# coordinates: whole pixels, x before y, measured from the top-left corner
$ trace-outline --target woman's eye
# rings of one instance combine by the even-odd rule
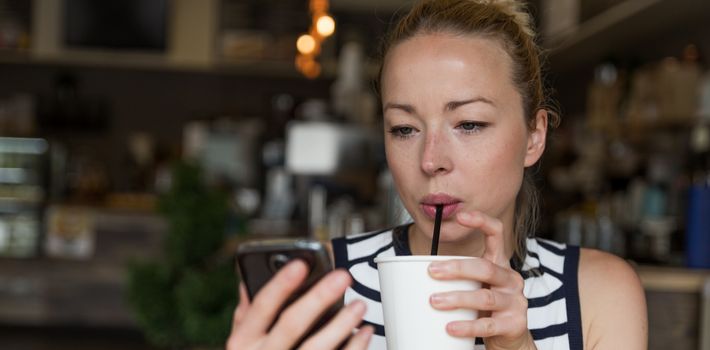
[[[397,128],[398,133],[402,135],[408,135],[412,133],[413,131],[414,130],[410,127],[399,127],[401,128]]]
[[[414,128],[406,126],[403,126],[399,127],[392,127],[389,132],[395,136],[405,138],[413,135],[415,131]]]
[[[478,131],[488,125],[487,123],[477,122],[461,122],[458,127],[465,131],[466,132],[474,132]]]

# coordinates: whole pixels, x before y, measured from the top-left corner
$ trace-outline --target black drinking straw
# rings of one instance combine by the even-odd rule
[[[443,210],[443,206],[444,205],[440,204],[436,206],[436,213],[435,220],[431,250],[431,255],[433,256],[437,255],[440,232]]]

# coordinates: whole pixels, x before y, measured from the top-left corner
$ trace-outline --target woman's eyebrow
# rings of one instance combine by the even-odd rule
[[[495,105],[493,101],[484,97],[476,97],[464,100],[451,101],[447,102],[445,106],[445,110],[450,111],[455,110],[455,109],[464,105],[475,103],[485,103],[495,107]],[[383,112],[389,109],[398,109],[410,114],[414,114],[416,112],[416,108],[410,104],[396,103],[389,102],[384,105]]]
[[[383,112],[388,110],[389,109],[398,109],[410,114],[413,114],[416,110],[413,106],[408,104],[394,103],[386,103],[383,109]]]
[[[448,102],[445,106],[445,110],[450,111],[462,106],[465,105],[473,103],[484,103],[488,104],[492,106],[496,105],[490,100],[484,97],[475,97],[470,99],[458,101],[452,101]]]

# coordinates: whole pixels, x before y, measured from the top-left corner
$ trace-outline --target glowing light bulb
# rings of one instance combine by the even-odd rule
[[[310,9],[312,13],[323,13],[328,11],[329,4],[329,0],[311,0],[310,3]]]
[[[309,54],[313,53],[316,47],[316,41],[312,36],[307,34],[302,34],[297,40],[296,45],[299,52],[303,54]]]
[[[333,34],[335,30],[335,22],[332,17],[327,15],[323,15],[317,19],[316,25],[317,33],[323,37],[327,37]]]
[[[310,79],[314,79],[318,77],[320,75],[321,71],[321,67],[319,63],[314,61],[313,62],[305,66],[302,72],[306,77]]]

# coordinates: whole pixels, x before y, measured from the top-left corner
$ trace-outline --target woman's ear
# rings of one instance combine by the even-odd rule
[[[545,149],[548,121],[548,112],[544,109],[539,109],[536,114],[535,119],[535,127],[528,134],[528,139],[526,152],[524,166],[527,167],[534,165],[541,157]]]

